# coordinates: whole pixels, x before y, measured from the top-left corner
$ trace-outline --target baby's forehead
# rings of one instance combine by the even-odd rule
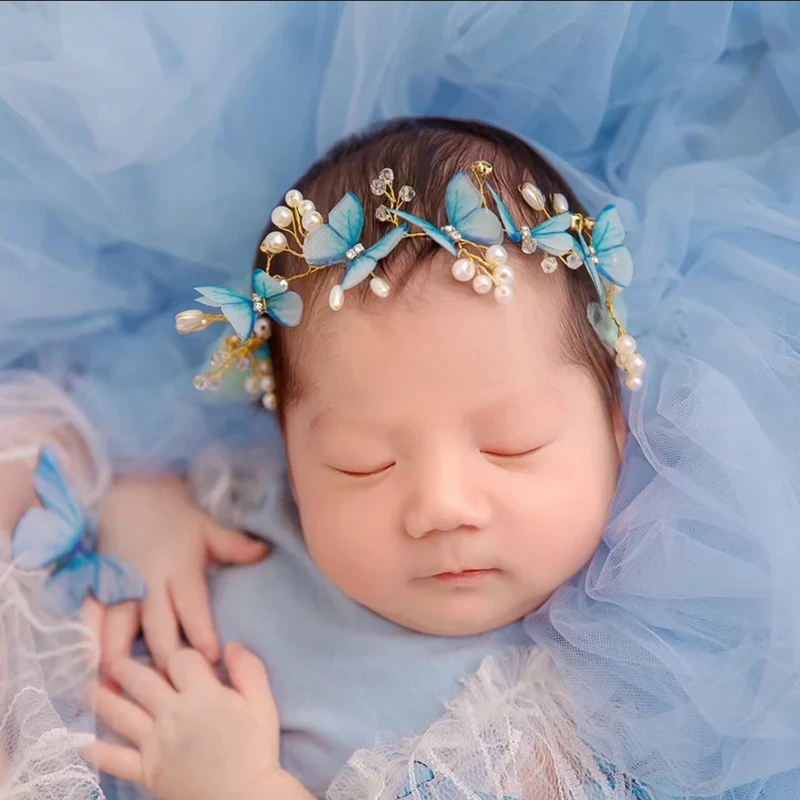
[[[562,293],[550,276],[518,275],[513,303],[502,305],[454,281],[451,274],[452,257],[441,255],[411,265],[412,275],[395,295],[384,299],[366,297],[364,302],[352,302],[334,313],[322,301],[313,304],[301,330],[294,332],[289,358],[303,388],[350,393],[369,390],[375,381],[408,393],[411,382],[440,386],[445,378],[451,385],[467,387],[477,381],[511,384],[525,374],[557,369],[560,334],[566,309]]]

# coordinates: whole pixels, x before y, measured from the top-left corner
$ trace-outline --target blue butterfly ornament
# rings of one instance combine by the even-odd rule
[[[195,301],[208,306],[218,307],[233,328],[237,336],[244,342],[251,337],[258,317],[263,314],[267,314],[285,327],[295,327],[301,319],[303,307],[302,298],[296,293],[288,290],[286,284],[271,276],[262,269],[254,270],[252,281],[253,293],[249,296],[218,286],[203,286],[194,288],[200,295]]]
[[[602,298],[605,293],[598,275],[620,288],[626,288],[633,278],[633,261],[630,251],[623,244],[626,234],[617,210],[613,205],[608,205],[596,216],[591,232],[590,241],[580,232],[578,241],[585,263]]]
[[[360,241],[364,225],[364,212],[361,202],[353,192],[347,192],[328,214],[328,222],[314,227],[306,234],[303,244],[303,258],[309,266],[322,268],[344,263],[346,267],[341,283],[332,288],[329,300],[331,308],[336,311],[343,305],[344,291],[351,289],[373,274],[379,261],[388,256],[406,236],[409,228],[405,225],[398,225],[388,232],[371,247],[365,248]],[[389,287],[383,278],[373,277],[370,287],[377,296],[388,295]]]
[[[97,535],[94,523],[86,518],[61,469],[53,448],[45,447],[41,452],[35,475],[35,490],[43,507],[28,510],[17,525],[12,537],[12,558],[21,569],[34,571],[49,570],[48,589],[54,593],[63,610],[69,613],[75,612],[90,593],[103,604],[113,605],[126,601],[143,599],[146,591],[143,581],[133,568],[115,558],[96,552]]]
[[[578,244],[568,231],[572,225],[572,215],[566,206],[566,200],[559,194],[560,206],[564,210],[532,228],[528,225],[517,226],[508,208],[491,186],[489,186],[508,237],[513,242],[521,242],[522,252],[529,255],[540,250],[550,256],[567,256],[567,266],[576,270],[584,261],[575,252]],[[527,183],[522,189],[522,195],[528,203],[538,210],[546,213],[544,196],[539,188]],[[553,272],[559,264],[552,258],[543,258],[541,267],[546,272]],[[535,193],[537,201],[533,205],[528,197],[531,193]]]
[[[446,187],[445,205],[448,224],[441,229],[429,222],[415,215],[395,209],[392,213],[419,228],[438,244],[453,255],[457,255],[459,242],[465,240],[474,244],[488,246],[501,243],[503,239],[503,228],[497,215],[484,205],[482,196],[465,171],[459,171],[453,176]]]

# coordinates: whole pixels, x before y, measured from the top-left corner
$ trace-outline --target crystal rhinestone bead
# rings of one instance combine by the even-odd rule
[[[358,243],[352,248],[346,252],[345,256],[348,261],[351,261],[358,257],[365,249],[362,244]]]
[[[456,228],[450,225],[445,225],[441,230],[454,242],[459,242],[462,238],[461,234],[457,230]]]
[[[556,271],[558,267],[558,263],[557,259],[551,256],[547,256],[542,260],[541,264],[542,270],[546,273],[552,273]]]
[[[372,181],[370,185],[371,191],[374,195],[379,196],[384,195],[386,188],[386,183],[381,178],[377,178]]]
[[[384,168],[380,171],[379,176],[381,180],[388,184],[392,183],[394,179],[394,174],[392,169],[388,168]]]
[[[583,258],[578,252],[572,251],[567,257],[567,266],[571,269],[578,269],[583,263]]]
[[[399,191],[399,197],[401,201],[406,202],[410,202],[416,197],[416,192],[413,187],[407,185],[403,185]]]
[[[537,241],[529,236],[523,238],[521,245],[522,252],[526,254],[532,254],[536,252],[538,245]]]
[[[381,205],[376,209],[375,214],[376,218],[380,221],[385,222],[389,221],[391,218],[391,214],[389,210],[385,206]]]

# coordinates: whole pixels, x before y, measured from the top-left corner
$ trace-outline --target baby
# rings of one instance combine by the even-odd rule
[[[274,212],[255,263],[252,297],[215,287],[199,287],[200,301],[220,311],[185,311],[176,319],[180,333],[204,329],[214,320],[233,325],[197,388],[230,387],[240,366],[244,388],[276,413],[286,449],[285,480],[277,476],[260,509],[237,520],[273,547],[267,561],[222,571],[211,578],[211,603],[221,639],[244,643],[266,666],[272,690],[256,660],[232,644],[225,651],[232,690],[223,687],[197,653],[181,650],[166,663],[170,682],[143,666],[122,659],[111,673],[139,706],[100,688],[98,714],[138,750],[100,743],[95,754],[102,768],[166,797],[298,797],[323,793],[351,754],[383,737],[405,737],[431,726],[483,659],[530,644],[520,622],[581,571],[601,542],[627,434],[617,385],[620,368],[631,391],[641,387],[644,361],[624,328],[618,296],[633,272],[613,208],[591,219],[553,169],[522,141],[490,127],[443,120],[397,122],[339,146],[307,173]],[[101,535],[101,548],[134,561],[152,592],[162,593],[177,560],[155,567],[148,540],[124,541],[122,525]],[[388,798],[427,782],[424,764],[407,787],[389,787]]]

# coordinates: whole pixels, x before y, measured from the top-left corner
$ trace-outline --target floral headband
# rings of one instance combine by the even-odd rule
[[[493,168],[485,161],[474,162],[470,173],[458,171],[447,184],[445,201],[448,224],[441,228],[402,209],[417,193],[407,184],[395,191],[393,170],[386,168],[370,183],[371,192],[385,201],[375,211],[376,219],[392,227],[368,249],[361,242],[365,213],[359,198],[350,191],[332,208],[326,223],[311,201],[294,188],[285,195],[286,205],[275,208],[270,219],[278,229],[269,233],[260,245],[268,263],[253,272],[251,294],[247,295],[217,286],[197,286],[197,302],[220,310],[213,314],[193,308],[176,315],[176,330],[182,334],[204,330],[214,322],[228,322],[234,331],[212,356],[209,370],[195,377],[195,387],[204,391],[217,388],[231,367],[246,372],[245,389],[251,395],[260,397],[265,408],[275,409],[277,402],[268,345],[273,321],[290,328],[300,324],[303,308],[302,297],[289,289],[290,283],[326,269],[343,268],[341,279],[329,292],[329,305],[334,312],[344,306],[345,292],[369,278],[369,289],[378,297],[387,298],[392,287],[379,272],[379,265],[405,238],[427,236],[456,258],[451,269],[455,280],[470,284],[479,295],[492,293],[497,302],[506,303],[513,299],[514,270],[509,264],[504,238],[519,244],[524,255],[544,254],[539,264],[545,273],[553,273],[562,265],[573,270],[583,267],[589,272],[599,299],[588,306],[587,316],[606,347],[616,354],[616,365],[626,373],[625,386],[634,392],[642,388],[646,363],[621,320],[620,293],[632,280],[633,264],[629,250],[624,245],[625,231],[615,207],[608,205],[593,219],[569,210],[567,199],[560,193],[547,198],[537,186],[528,182],[518,189],[527,205],[548,218],[533,228],[522,220],[518,224],[488,180]],[[273,257],[281,252],[301,259],[309,269],[288,279],[270,273]],[[497,211],[490,209],[487,192]]]

